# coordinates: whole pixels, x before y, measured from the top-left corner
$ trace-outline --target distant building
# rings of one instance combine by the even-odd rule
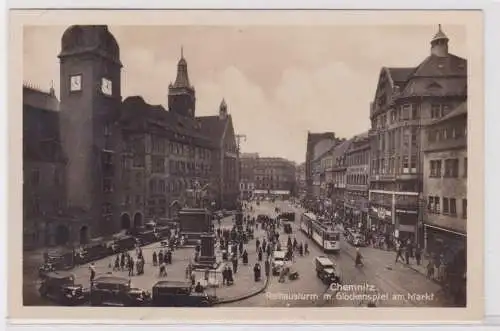
[[[306,179],[305,166],[305,162],[303,162],[296,167],[296,179],[297,195],[300,197],[304,197],[306,193]]]
[[[447,262],[465,268],[458,273],[465,271],[467,220],[467,180],[468,170],[467,147],[467,106],[465,102],[441,118],[435,120],[426,127],[425,133],[423,174],[424,178],[423,193],[426,204],[426,216],[424,221],[425,239],[424,245],[427,252],[437,256],[444,254]]]
[[[370,220],[372,225],[387,233],[404,239],[411,238],[423,244],[423,234],[419,212],[422,202],[423,156],[422,149],[423,137],[422,128],[438,118],[444,117],[453,109],[467,99],[467,61],[448,52],[448,38],[440,28],[431,41],[430,55],[415,68],[382,68],[380,74],[375,96],[370,112],[371,126],[370,134],[371,138],[370,197]]]
[[[323,154],[327,151],[338,142],[334,132],[312,133],[308,131],[307,140],[305,166],[306,189],[307,191],[307,199],[315,199],[319,198],[314,194],[314,168],[313,163],[319,156]]]
[[[294,162],[278,157],[259,157],[254,173],[255,173],[255,187],[254,194],[261,195],[289,196],[294,194],[295,190],[295,166]]]
[[[368,131],[354,137],[350,146],[346,152],[347,156],[346,189],[344,206],[347,217],[351,218],[354,224],[358,225],[367,226],[368,213],[369,209],[369,201],[368,197],[369,185],[370,142]]]
[[[239,195],[239,181],[238,150],[231,116],[224,101],[220,104],[218,116],[195,117],[196,102],[195,91],[189,80],[186,60],[182,54],[177,66],[176,81],[168,86],[168,110],[161,106],[148,104],[139,96],[131,96],[122,101],[120,49],[116,40],[106,26],[71,26],[64,33],[61,40],[60,65],[60,103],[54,96],[54,91],[44,93],[28,87],[23,87],[24,139],[24,173],[25,237],[33,241],[33,245],[86,244],[91,238],[108,236],[121,230],[128,231],[137,230],[148,221],[159,221],[175,217],[177,210],[187,204],[202,203],[208,207],[233,209],[236,205]]]
[[[259,153],[242,153],[240,156],[240,167],[241,171],[240,180],[240,197],[245,200],[251,198],[256,188],[255,183],[255,170],[258,164],[259,158]]]

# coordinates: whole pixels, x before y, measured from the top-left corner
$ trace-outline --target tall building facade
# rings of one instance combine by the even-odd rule
[[[301,198],[304,198],[306,193],[306,181],[305,166],[305,162],[300,164],[296,167],[296,178],[297,196]]]
[[[435,119],[445,116],[455,107],[467,99],[467,61],[448,52],[448,38],[440,28],[431,41],[430,55],[415,68],[382,68],[379,79],[374,100],[371,105],[370,113],[371,127],[370,134],[371,138],[370,201],[370,223],[381,230],[401,238],[411,238],[421,243],[423,242],[422,214],[420,210],[424,199],[422,195],[423,183],[423,158],[422,145],[424,138],[422,129]]]
[[[337,140],[334,132],[330,132],[316,133],[308,132],[306,149],[305,166],[306,187],[307,193],[307,200],[315,199],[314,188],[314,168],[313,164],[317,158],[336,144]]]
[[[424,224],[424,246],[427,252],[437,256],[444,254],[448,264],[463,268],[459,273],[465,272],[466,268],[467,216],[467,181],[468,169],[467,146],[467,104],[463,103],[441,118],[435,120],[425,128],[425,142],[423,147],[424,155],[424,181],[423,194],[426,201]]]
[[[369,184],[370,145],[370,140],[368,132],[355,136],[346,152],[347,167],[346,174],[345,210],[346,214],[352,219],[354,224],[365,226],[367,225],[369,202],[368,198]]]
[[[131,96],[122,101],[120,47],[107,26],[71,26],[64,33],[61,40],[60,65],[60,102],[54,97],[54,91],[46,93],[27,87],[23,87],[24,139],[24,171],[25,236],[36,245],[71,245],[88,243],[90,238],[105,237],[121,230],[134,230],[149,220],[157,221],[174,217],[178,209],[195,201],[195,192],[202,196],[203,204],[215,208],[236,206],[239,192],[238,152],[233,124],[225,102],[219,106],[219,115],[196,118],[196,99],[194,87],[190,84],[186,59],[182,53],[178,64],[176,81],[168,86],[168,107],[147,104],[140,96]]]
[[[332,202],[332,208],[339,216],[344,217],[345,215],[345,197],[347,185],[347,169],[348,165],[347,160],[347,152],[351,145],[352,139],[348,140],[344,139],[332,150],[333,152],[332,179],[333,183],[331,186],[330,194]]]
[[[65,172],[66,160],[61,143],[61,137],[59,121],[59,102],[52,87],[48,92],[24,84],[23,89],[23,244],[25,248],[33,248],[38,246],[58,244],[60,240],[68,237],[75,236],[84,224],[71,219],[71,227],[66,227],[68,216],[66,212],[66,197]],[[60,238],[56,237],[56,232],[62,232],[64,237]]]
[[[241,198],[245,200],[251,198],[255,189],[255,169],[257,166],[259,157],[258,153],[242,153],[240,157],[241,170],[240,181],[240,192]]]

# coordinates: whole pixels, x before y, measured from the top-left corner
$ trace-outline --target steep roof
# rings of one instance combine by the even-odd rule
[[[54,111],[59,111],[59,101],[55,95],[52,88],[50,93],[30,86],[26,84],[23,84],[23,105],[28,105],[35,108]]]
[[[218,116],[207,116],[197,117],[195,120],[199,123],[201,132],[212,140],[216,142],[220,142],[223,137],[228,123],[231,119],[231,115],[229,115],[225,118],[221,118]]]
[[[412,73],[415,69],[416,68],[394,67],[386,67],[387,71],[390,77],[395,84],[398,84],[406,82]]]
[[[202,131],[199,123],[194,119],[182,116],[174,112],[168,111],[161,105],[151,105],[145,102],[143,98],[139,96],[133,96],[125,99],[122,104],[121,113],[121,123],[129,128],[136,129],[145,129],[146,125],[158,126],[171,133],[176,133],[194,139],[199,144],[213,147],[213,140]]]

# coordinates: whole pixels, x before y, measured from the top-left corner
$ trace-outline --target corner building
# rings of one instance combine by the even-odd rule
[[[38,241],[38,246],[84,244],[91,238],[107,236],[122,230],[130,230],[141,226],[149,220],[156,221],[175,217],[177,210],[192,201],[194,188],[203,192],[203,202],[208,207],[235,206],[238,195],[239,172],[237,165],[238,153],[232,120],[225,103],[221,103],[218,116],[195,117],[196,101],[195,90],[189,81],[187,63],[182,53],[178,64],[176,81],[168,86],[168,110],[162,106],[148,104],[139,96],[131,96],[122,101],[120,47],[107,26],[71,26],[64,33],[61,40],[60,65],[60,102],[45,94],[24,88],[23,104],[25,115],[24,121],[25,161],[31,165],[23,170],[25,178],[36,177],[39,159],[47,160],[62,179],[57,181],[63,188],[57,190],[49,178],[24,184],[25,196],[32,183],[44,184],[36,194],[24,197],[24,203],[32,205],[42,196],[42,192],[55,191],[49,196],[60,199],[58,210],[43,214],[37,211],[33,216],[25,215],[25,235],[33,238],[40,234],[48,239]],[[40,149],[38,156],[33,154],[33,149],[48,138],[53,141],[54,153]],[[38,127],[30,124],[39,119]],[[54,105],[46,106],[49,98]],[[41,208],[29,207],[35,211]]]
[[[449,40],[439,25],[438,31],[431,41],[430,55],[415,68],[392,68],[386,67],[381,70],[374,100],[371,105],[370,114],[371,124],[371,159],[370,182],[370,224],[387,233],[403,239],[410,238],[423,245],[423,210],[426,203],[423,193],[423,156],[422,147],[424,140],[423,128],[436,119],[446,116],[454,108],[467,99],[467,60],[449,53],[448,48]]]

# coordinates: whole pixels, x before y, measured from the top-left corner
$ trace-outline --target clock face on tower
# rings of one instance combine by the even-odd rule
[[[74,75],[70,77],[70,91],[73,92],[77,91],[81,91],[82,87],[82,76],[80,75]]]
[[[106,78],[102,78],[101,85],[101,90],[103,94],[110,96],[112,95],[112,81]]]

